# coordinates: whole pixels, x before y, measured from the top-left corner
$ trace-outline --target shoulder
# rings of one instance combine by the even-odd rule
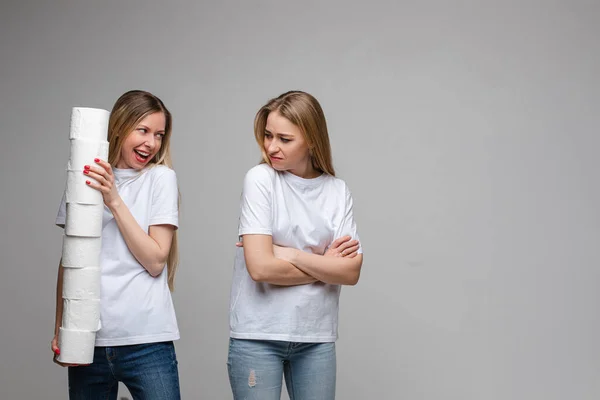
[[[326,181],[327,183],[332,189],[333,190],[342,194],[346,194],[349,193],[349,189],[347,184],[343,179],[331,175],[327,175]]]
[[[147,171],[148,177],[154,182],[165,181],[163,180],[172,181],[176,181],[176,174],[174,170],[165,165],[156,165],[151,167]]]
[[[276,173],[276,172],[272,167],[265,163],[254,166],[245,173],[244,182],[245,184],[258,183],[265,184],[271,182]]]

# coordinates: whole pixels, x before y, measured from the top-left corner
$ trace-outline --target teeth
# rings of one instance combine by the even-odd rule
[[[145,157],[146,157],[150,154],[148,153],[146,153],[139,151],[136,150],[136,154],[137,153],[142,156]]]

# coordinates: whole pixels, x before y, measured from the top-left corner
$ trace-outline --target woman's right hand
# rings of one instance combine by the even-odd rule
[[[351,236],[346,235],[335,240],[331,244],[323,256],[338,257],[343,257],[354,258],[358,254],[359,244],[359,240],[352,240]]]
[[[63,367],[70,367],[83,366],[79,364],[74,364],[62,363],[57,360],[58,356],[59,354],[60,356],[60,350],[58,346],[58,335],[55,335],[51,343],[51,348],[54,354],[53,361],[55,363]],[[88,365],[90,364],[85,364]]]

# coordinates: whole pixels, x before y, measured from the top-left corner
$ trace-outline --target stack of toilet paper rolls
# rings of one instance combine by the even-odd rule
[[[63,308],[62,321],[59,333],[59,342],[60,354],[57,361],[72,364],[91,364],[93,360],[96,333],[100,327],[100,257],[102,226],[102,218],[104,207],[102,194],[97,190],[88,186],[85,180],[94,180],[83,173],[85,165],[95,166],[94,158],[107,160],[109,145],[107,139],[109,112],[101,109],[74,107],[72,111],[70,129],[70,155],[67,167],[66,202],[66,219],[62,253],[63,277]]]

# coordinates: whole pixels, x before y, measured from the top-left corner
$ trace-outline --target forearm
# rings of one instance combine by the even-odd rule
[[[296,267],[287,261],[275,257],[272,253],[259,255],[260,251],[253,251],[244,247],[244,256],[248,272],[250,276],[254,281],[267,283],[284,286],[290,286],[306,284],[316,282],[315,278]]]
[[[259,275],[259,281],[277,285],[285,286],[302,285],[316,282],[318,280],[306,272],[299,269],[289,262],[273,257],[268,264],[264,265]]]
[[[340,257],[331,257],[305,252],[300,250],[294,249],[295,251],[290,252],[290,257],[288,261],[299,269],[321,281],[330,284],[351,285],[355,285],[358,281],[362,264],[362,254],[358,254],[357,256],[352,258]]]
[[[142,229],[131,213],[126,205],[121,201],[116,204],[112,205],[110,209],[113,215],[121,233],[130,251],[137,260],[148,272],[151,276],[158,276],[164,268],[168,255],[169,249],[163,248],[146,232]]]
[[[55,335],[58,335],[60,327],[62,323],[63,303],[62,295],[63,279],[63,272],[64,268],[62,265],[62,259],[59,265],[57,278],[56,291],[56,300],[55,323],[55,332],[54,330]]]

